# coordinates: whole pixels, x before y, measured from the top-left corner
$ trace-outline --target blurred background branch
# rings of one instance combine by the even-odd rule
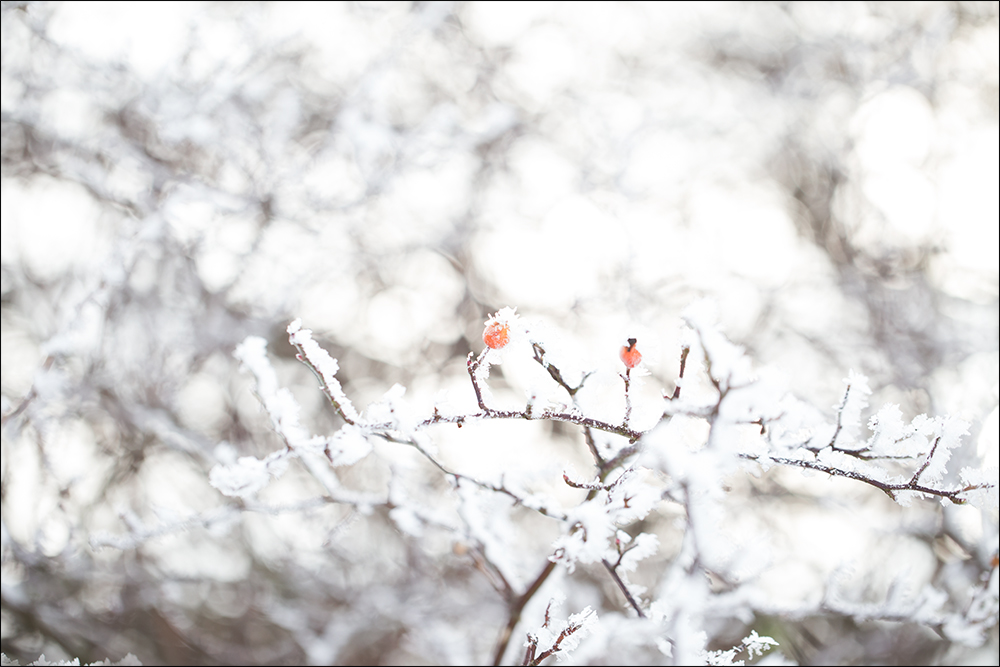
[[[510,607],[477,567],[475,521],[454,518],[456,490],[418,453],[380,442],[371,457],[336,471],[345,490],[393,500],[363,508],[331,502],[288,513],[250,512],[139,542],[132,549],[95,548],[93,538],[141,526],[174,525],[185,516],[213,516],[224,500],[207,479],[213,465],[270,453],[281,445],[231,353],[249,334],[265,337],[281,386],[290,387],[311,433],[332,433],[344,423],[286,340],[285,326],[299,316],[340,365],[339,380],[355,405],[370,405],[399,382],[415,409],[428,416],[443,399],[458,412],[476,410],[463,359],[480,350],[484,317],[507,304],[550,328],[544,366],[528,352],[490,369],[491,408],[522,410],[524,393],[555,379],[583,412],[592,419],[621,424],[624,407],[617,353],[626,338],[638,337],[650,376],[631,380],[629,427],[644,433],[663,416],[662,387],[674,387],[682,342],[680,311],[698,296],[715,299],[723,329],[830,420],[848,368],[871,378],[873,406],[896,402],[905,417],[954,413],[970,421],[970,437],[953,454],[954,469],[997,462],[998,304],[998,15],[996,2],[651,4],[629,3],[199,3],[195,4],[3,2],[2,10],[2,461],[3,653],[25,663],[44,653],[89,662],[135,654],[146,664],[479,664],[490,660]],[[883,623],[834,609],[796,616],[785,611],[818,596],[836,568],[838,525],[850,523],[862,565],[844,588],[871,603],[907,563],[915,591],[932,582],[962,601],[988,571],[996,519],[930,503],[901,510],[872,490],[826,492],[777,473],[735,485],[733,517],[746,510],[782,540],[806,523],[828,526],[788,552],[787,605],[757,618],[799,664],[996,662],[996,626],[981,649],[968,648],[911,623]],[[498,470],[561,498],[562,471],[615,456],[616,437],[562,423],[435,425],[436,457],[451,470],[504,487]],[[546,518],[508,508],[518,523],[500,570],[514,592],[530,586],[557,535]],[[663,550],[633,574],[648,587],[682,549],[677,509],[664,509],[628,529],[658,533]],[[621,593],[601,566],[567,574],[600,616],[622,610]],[[324,493],[309,471],[293,467],[261,502],[291,505]],[[419,538],[402,527],[406,500],[467,530],[466,536],[431,526]],[[740,645],[748,623],[730,618],[710,634],[712,651]],[[604,657],[652,662],[666,657],[621,649]]]

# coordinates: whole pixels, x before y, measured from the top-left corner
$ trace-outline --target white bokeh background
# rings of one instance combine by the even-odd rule
[[[706,296],[716,305],[721,329],[787,390],[832,416],[850,368],[871,378],[873,407],[897,402],[906,417],[954,413],[973,424],[960,461],[997,463],[1000,146],[997,105],[999,44],[996,3],[10,3],[3,5],[2,333],[4,594],[73,599],[83,610],[47,617],[54,626],[132,609],[127,585],[109,580],[80,594],[31,592],[27,553],[59,560],[84,552],[90,564],[126,563],[166,581],[147,606],[183,629],[180,609],[229,620],[268,604],[238,588],[262,561],[319,569],[353,558],[351,589],[382,596],[378,567],[398,568],[407,546],[344,507],[244,517],[238,548],[227,529],[237,518],[141,540],[125,551],[93,548],[93,534],[123,534],[126,514],[148,528],[222,506],[205,472],[229,451],[262,456],[275,448],[248,378],[238,372],[231,350],[249,334],[265,336],[281,380],[293,390],[314,433],[340,425],[285,341],[284,327],[297,316],[341,363],[341,381],[356,406],[366,406],[399,382],[415,414],[476,409],[463,358],[480,350],[484,317],[507,305],[545,331],[566,370],[595,372],[581,401],[601,419],[623,410],[617,351],[626,336],[638,337],[650,373],[634,387],[635,425],[644,430],[656,425],[677,374],[684,308]],[[918,588],[946,563],[974,557],[968,546],[908,536],[947,523],[976,543],[995,519],[955,506],[937,514],[892,508],[869,489],[789,470],[770,481],[806,497],[844,498],[841,508],[801,502],[777,520],[763,507],[736,522],[750,544],[765,524],[789,556],[762,577],[782,605],[810,601],[832,573],[881,591],[893,580],[879,565],[896,560]],[[546,424],[491,422],[433,431],[443,461],[474,476],[505,471],[564,495],[559,471],[590,475],[580,434]],[[379,643],[342,620],[297,642],[301,652],[259,657],[255,661],[484,661],[503,619],[487,602],[476,630],[441,620],[440,633],[461,635],[448,653],[417,645],[356,655],[345,647]],[[24,657],[82,646],[95,660],[142,645],[143,625],[92,646],[39,630],[14,611],[4,617],[4,652]],[[494,400],[513,407],[548,378],[525,349],[511,351],[491,378]],[[373,492],[419,458],[385,443],[347,474],[348,486]],[[306,472],[294,469],[268,489],[272,504],[301,502],[314,490]],[[553,537],[526,519],[524,561],[542,562]],[[784,653],[791,662],[884,658],[861,651],[825,652]],[[199,664],[208,655],[159,647],[144,660]],[[935,653],[943,661],[995,659],[997,629],[981,653]],[[313,612],[270,606],[287,628]],[[443,537],[428,552],[444,560],[454,547]],[[821,644],[834,644],[851,630],[838,627]],[[250,660],[219,648],[215,660]]]

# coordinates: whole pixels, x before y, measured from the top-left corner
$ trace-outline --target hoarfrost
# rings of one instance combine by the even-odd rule
[[[209,474],[209,483],[226,496],[249,498],[268,485],[271,477],[279,477],[287,468],[287,460],[284,451],[274,453],[263,460],[250,456],[239,458],[235,464],[229,465],[218,465],[212,468]]]
[[[845,444],[853,443],[857,429],[861,422],[861,412],[868,407],[868,397],[872,393],[869,387],[867,377],[856,372],[852,369],[843,381],[847,386],[844,398],[840,406],[835,406],[839,411],[839,422],[840,432],[838,436],[842,434],[847,440]]]
[[[361,419],[349,398],[345,394],[339,381],[335,376],[339,371],[338,362],[313,340],[311,330],[301,328],[301,319],[295,319],[287,327],[290,343],[295,346],[317,375],[323,389],[340,410],[344,417],[351,422],[356,422]]]
[[[359,461],[372,451],[372,447],[367,437],[364,429],[355,425],[346,424],[327,440],[327,453],[333,466],[351,465]]]

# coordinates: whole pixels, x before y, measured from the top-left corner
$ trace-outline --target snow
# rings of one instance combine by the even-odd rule
[[[327,450],[332,466],[343,466],[352,465],[366,456],[373,450],[368,438],[365,429],[355,425],[346,424],[327,440]]]
[[[591,634],[598,623],[598,615],[589,605],[581,611],[570,616],[566,624],[569,627],[576,626],[578,629],[564,639],[560,646],[562,650],[559,655],[561,656],[575,650],[579,645],[581,641]]]
[[[360,417],[354,408],[350,400],[343,391],[341,384],[336,377],[339,367],[337,360],[333,358],[313,340],[311,330],[301,328],[301,319],[295,319],[288,325],[287,330],[291,344],[301,349],[305,358],[318,375],[330,398],[337,404],[345,418],[351,421],[359,421]]]
[[[638,566],[639,562],[651,556],[655,555],[659,548],[659,539],[656,535],[648,533],[641,533],[635,537],[633,546],[628,549],[621,559],[620,568],[626,572],[634,572]]]
[[[972,505],[982,510],[991,512],[995,524],[998,512],[998,502],[1000,502],[1000,470],[996,466],[989,468],[982,468],[962,467],[960,475],[963,484],[967,487],[975,486],[986,487],[966,491],[963,495]]]
[[[210,484],[226,496],[246,498],[252,497],[258,492],[268,485],[272,477],[280,477],[287,468],[287,460],[285,451],[279,451],[274,453],[263,460],[250,456],[239,458],[235,464],[229,465],[218,465],[212,468],[209,474]]]
[[[404,437],[412,437],[414,431],[418,424],[419,420],[410,407],[403,399],[406,388],[396,382],[384,395],[379,402],[369,405],[366,411],[367,420],[372,426],[377,428],[397,431]]]

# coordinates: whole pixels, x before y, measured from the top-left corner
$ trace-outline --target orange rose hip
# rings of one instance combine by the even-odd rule
[[[627,342],[628,344],[622,347],[620,351],[620,357],[622,361],[628,369],[634,368],[640,364],[643,357],[636,346],[637,338],[629,338]]]
[[[483,339],[485,344],[492,349],[498,349],[503,347],[509,342],[510,336],[510,328],[508,323],[493,320],[487,322],[483,335]]]

